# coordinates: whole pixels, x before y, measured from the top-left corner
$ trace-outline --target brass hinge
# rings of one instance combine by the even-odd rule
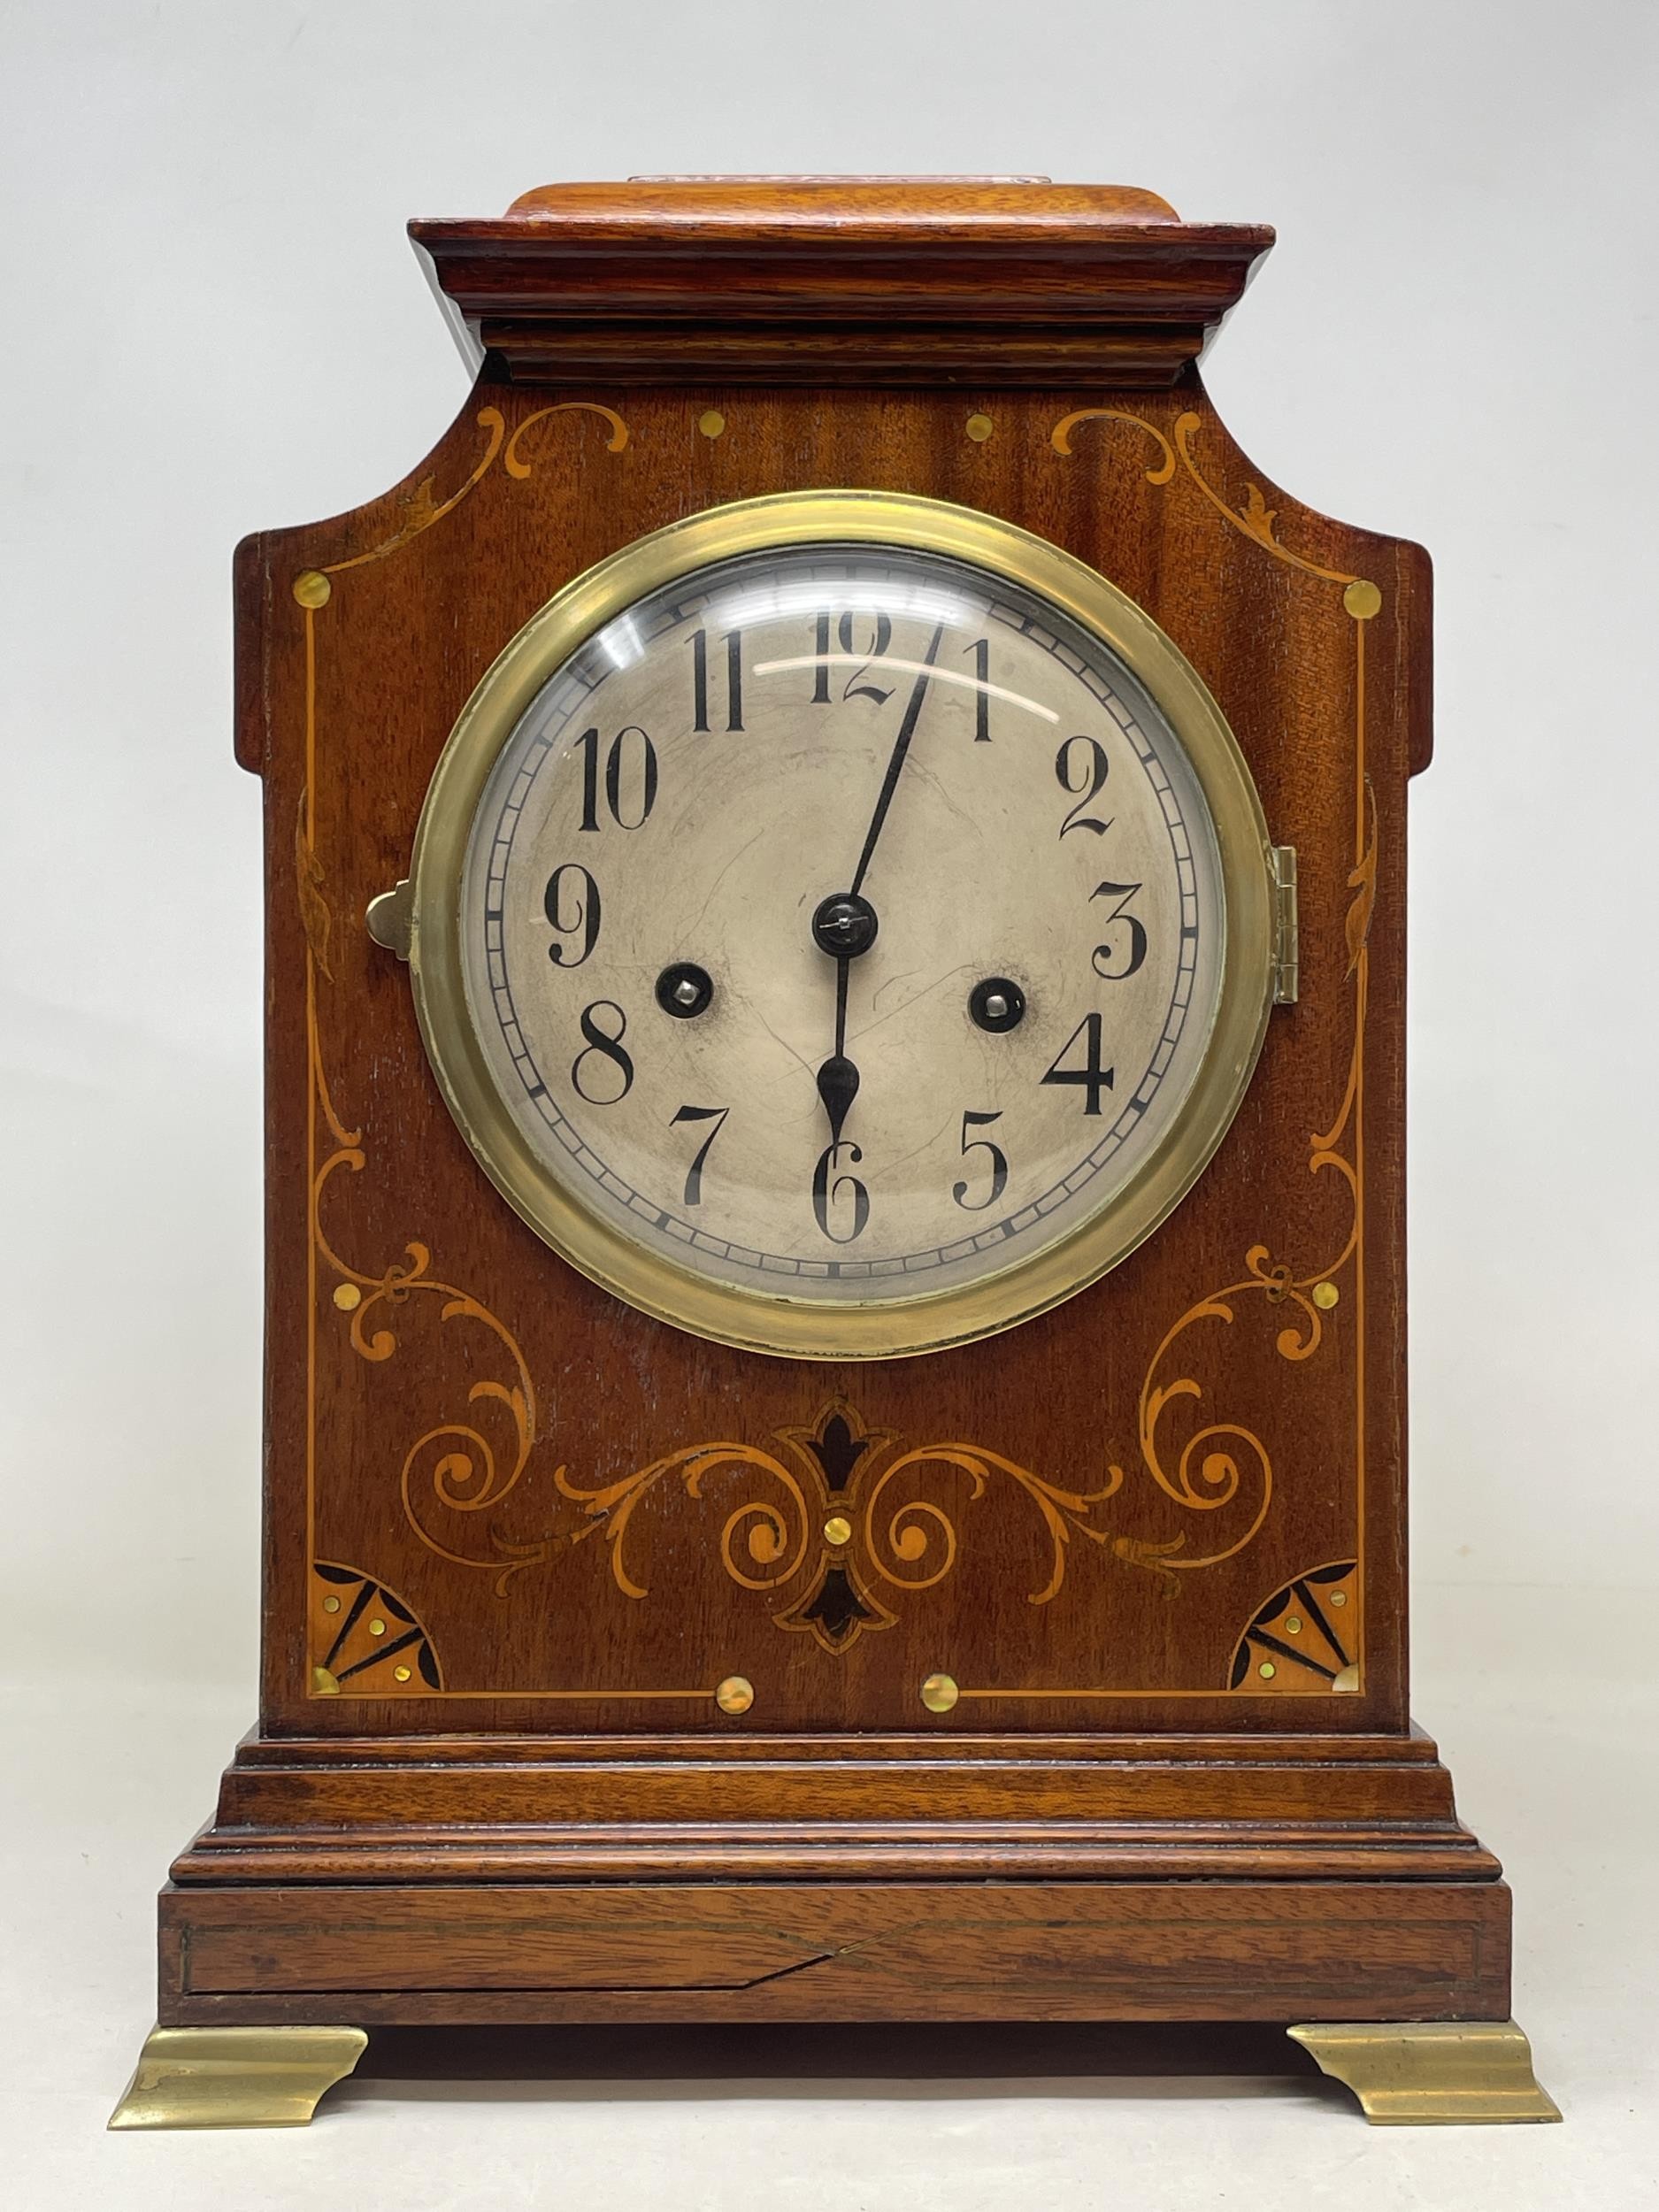
[[[401,879],[392,890],[380,895],[369,902],[365,918],[367,933],[375,942],[406,963],[410,959],[412,926],[413,885],[409,879]]]
[[[1289,845],[1271,848],[1275,915],[1275,935],[1273,1002],[1277,1005],[1296,1004],[1299,995],[1298,864],[1296,849]]]

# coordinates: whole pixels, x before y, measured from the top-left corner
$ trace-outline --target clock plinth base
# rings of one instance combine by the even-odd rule
[[[1507,2019],[1510,1896],[1502,1884],[1185,1880],[1120,1881],[747,1882],[397,1884],[173,1888],[162,1896],[162,2018],[169,2024],[303,2025],[348,2016],[368,2026],[778,2021],[1348,2021],[1359,2010],[1375,2023]]]
[[[1382,2123],[1553,2118],[1509,2011],[1510,1897],[1496,1862],[1456,1819],[1448,1776],[1429,1739],[1410,1735],[703,1737],[250,1738],[224,1778],[216,1819],[180,1857],[160,1905],[160,2021],[174,2032],[312,2032],[336,2039],[384,2027],[726,2023],[1231,2022],[1282,2026]]]
[[[161,1901],[161,2019],[167,2027],[800,2021],[1256,2021],[1347,2024],[1342,2035],[1379,2037],[1386,2024],[1504,2023],[1509,2019],[1510,1899],[1496,1862],[1455,1819],[1448,1777],[1426,1737],[1410,1736],[887,1738],[806,1739],[250,1739],[225,1778],[217,1821],[180,1857]],[[1455,2078],[1447,2046],[1412,2045],[1408,2059]]]
[[[1292,2026],[1287,2033],[1311,2054],[1323,2071],[1352,2090],[1372,2125],[1480,2124],[1559,2122],[1563,2115],[1535,2078],[1529,2040],[1513,2020],[1502,2022],[1328,2023]]]
[[[357,2026],[315,2025],[157,2027],[147,2038],[131,2081],[107,2124],[111,2131],[308,2125],[324,2093],[353,2070],[368,2042],[365,2032]]]

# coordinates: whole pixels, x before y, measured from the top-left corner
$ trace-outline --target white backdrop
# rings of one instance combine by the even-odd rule
[[[464,396],[463,373],[401,232],[411,213],[491,212],[548,179],[702,170],[1023,171],[1149,184],[1194,219],[1272,220],[1281,239],[1210,364],[1213,396],[1251,458],[1314,507],[1426,542],[1437,561],[1439,758],[1412,799],[1411,1194],[1415,1571],[1423,1579],[1651,1584],[1659,1494],[1650,1477],[1658,1005],[1647,941],[1659,785],[1653,709],[1655,412],[1649,398],[1659,8],[1281,4],[849,0],[822,13],[764,0],[613,5],[13,0],[5,11],[4,487],[4,811],[0,815],[0,1156],[5,1160],[0,1425],[12,1544],[0,1632],[68,1666],[247,1670],[253,1612],[258,1358],[258,792],[230,760],[228,562],[239,534],[348,509],[388,487],[429,447]]]
[[[678,171],[1032,172],[1152,186],[1193,219],[1271,220],[1281,239],[1209,365],[1213,396],[1251,458],[1312,506],[1427,543],[1438,565],[1438,760],[1412,798],[1411,1211],[1415,1572],[1421,1586],[1502,1585],[1526,1636],[1549,1641],[1563,1588],[1625,1592],[1586,1607],[1589,1629],[1655,1583],[1655,1002],[1650,947],[1655,817],[1653,309],[1659,9],[1644,0],[1401,0],[1371,10],[1313,0],[612,0],[595,7],[511,0],[8,0],[0,12],[0,274],[10,327],[0,372],[0,1444],[6,1538],[0,1632],[20,1668],[253,1690],[259,1354],[259,791],[230,759],[228,560],[242,532],[320,518],[379,494],[429,447],[464,396],[463,373],[401,231],[411,213],[492,213],[539,181]]]

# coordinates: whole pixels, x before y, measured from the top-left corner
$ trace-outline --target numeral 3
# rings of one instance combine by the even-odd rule
[[[1091,961],[1096,973],[1107,979],[1124,979],[1136,973],[1146,959],[1148,948],[1148,932],[1141,918],[1125,911],[1129,902],[1143,887],[1140,883],[1125,884],[1102,881],[1090,898],[1110,897],[1117,901],[1107,915],[1109,931],[1120,926],[1122,933],[1094,947]]]

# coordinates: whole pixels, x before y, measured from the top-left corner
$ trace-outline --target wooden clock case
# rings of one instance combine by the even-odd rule
[[[265,787],[268,1196],[263,1691],[260,1717],[160,1901],[160,2020],[168,2030],[444,2023],[970,2018],[1502,2024],[1509,2016],[1510,1900],[1496,1862],[1456,1820],[1448,1774],[1407,1714],[1404,1049],[1406,786],[1430,757],[1430,565],[1423,551],[1302,508],[1244,459],[1208,403],[1196,360],[1272,241],[1263,227],[1187,225],[1148,193],[1042,185],[706,182],[549,188],[496,219],[411,226],[480,375],[452,426],[399,487],[350,514],[248,539],[236,556],[237,757]],[[908,1361],[841,1365],[753,1356],[675,1332],[611,1299],[547,1250],[483,1182],[422,1056],[405,970],[364,927],[368,903],[406,875],[421,798],[453,721],[493,657],[554,590],[637,535],[719,503],[818,486],[926,494],[1010,519],[1096,567],[1156,618],[1220,701],[1300,877],[1299,988],[1286,893],[1285,995],[1241,1110],[1206,1175],[1159,1233],[1090,1291],[1004,1337]],[[956,1701],[931,1710],[920,1686],[941,1674]]]

